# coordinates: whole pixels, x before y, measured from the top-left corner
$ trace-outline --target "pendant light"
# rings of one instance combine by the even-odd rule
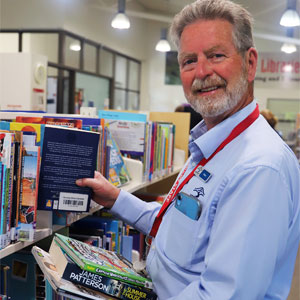
[[[291,43],[284,43],[281,48],[281,51],[286,53],[289,54],[293,53],[297,51],[297,48],[295,44]],[[287,28],[286,34],[288,38],[289,36],[291,39],[294,35],[294,28]]]
[[[298,13],[296,9],[296,0],[288,0],[287,4],[287,8],[283,15],[282,16],[280,21],[280,25],[287,27],[291,27],[300,26],[300,18]]]
[[[170,44],[169,43],[167,39],[167,30],[168,29],[164,28],[162,29],[161,30],[161,37],[155,48],[156,51],[165,52],[167,52],[171,50]]]
[[[118,12],[113,19],[111,23],[111,25],[113,28],[120,29],[126,29],[130,28],[130,22],[128,18],[125,13],[125,0],[118,0]]]

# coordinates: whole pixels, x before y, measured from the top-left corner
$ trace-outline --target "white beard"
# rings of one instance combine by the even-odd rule
[[[243,96],[246,92],[248,87],[247,75],[243,67],[243,70],[240,79],[235,83],[233,87],[229,88],[225,80],[220,77],[216,75],[205,80],[195,79],[192,85],[192,91],[195,90],[210,86],[220,85],[223,86],[224,91],[221,96],[196,96],[193,92],[189,95],[185,95],[189,103],[190,103],[194,110],[201,114],[202,116],[207,118],[212,117],[216,117],[226,112],[227,111],[231,111],[241,101]]]

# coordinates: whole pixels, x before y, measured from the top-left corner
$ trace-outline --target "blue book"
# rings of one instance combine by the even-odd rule
[[[98,115],[100,119],[119,120],[129,121],[133,121],[146,122],[147,120],[147,116],[146,114],[136,113],[127,112],[115,111],[99,110]]]
[[[99,133],[90,131],[84,131],[70,128],[46,125],[44,135],[44,142],[43,146],[44,150],[42,154],[38,198],[38,209],[43,210],[56,210],[80,212],[85,212],[89,211],[92,191],[87,187],[80,187],[75,184],[76,179],[83,178],[93,178],[96,167],[99,139]]]

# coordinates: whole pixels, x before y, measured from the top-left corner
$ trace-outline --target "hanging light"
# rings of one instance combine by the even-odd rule
[[[162,29],[161,30],[161,37],[155,48],[156,51],[165,52],[167,52],[171,50],[171,48],[169,42],[167,40],[167,30],[168,29],[164,28]]]
[[[81,46],[79,41],[74,41],[70,44],[69,48],[70,50],[75,51],[79,51],[81,50]]]
[[[281,51],[286,53],[289,54],[293,53],[297,51],[297,48],[295,44],[289,43],[284,43],[281,48]]]
[[[281,51],[286,53],[289,54],[293,53],[297,51],[297,48],[295,44],[291,43],[284,43],[281,48]],[[294,28],[287,28],[286,32],[286,36],[292,38],[293,38],[294,34]]]
[[[130,22],[128,18],[125,13],[125,0],[118,0],[118,12],[111,22],[111,26],[114,28],[121,29],[126,29],[130,28]]]
[[[300,18],[298,13],[296,9],[296,0],[288,0],[287,8],[285,12],[283,14],[280,21],[280,25],[287,27],[291,27],[300,26]]]

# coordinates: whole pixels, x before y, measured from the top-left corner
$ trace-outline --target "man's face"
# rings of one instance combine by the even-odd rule
[[[228,21],[216,19],[218,20],[211,20],[199,21],[185,27],[181,35],[179,57],[180,73],[184,91],[186,97],[196,111],[197,111],[205,118],[213,118],[221,116],[225,117],[234,113],[247,100],[248,82],[248,74],[245,60],[237,51],[233,43],[232,36],[233,27]]]

